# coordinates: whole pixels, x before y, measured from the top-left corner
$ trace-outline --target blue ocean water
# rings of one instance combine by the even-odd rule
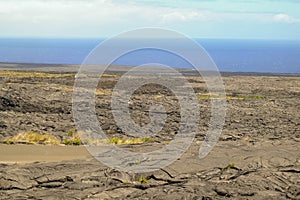
[[[248,40],[226,39],[196,39],[197,42],[203,46],[215,62],[220,71],[247,72],[261,72],[284,73],[300,73],[300,41],[282,40]],[[61,64],[81,64],[90,51],[98,45],[104,39],[8,39],[2,38],[0,41],[0,62],[42,63]],[[148,63],[159,63],[171,65],[173,67],[188,68],[192,66],[184,60],[164,51],[146,49],[141,51],[136,51],[123,56],[116,60],[113,64],[124,65],[138,65]]]

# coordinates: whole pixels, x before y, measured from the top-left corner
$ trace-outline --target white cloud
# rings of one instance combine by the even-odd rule
[[[88,1],[82,0],[25,0],[27,1],[12,0],[8,1],[0,0],[0,25],[6,29],[2,29],[2,34],[11,35],[13,31],[15,34],[32,35],[74,35],[78,36],[83,35],[108,35],[129,29],[145,26],[164,26],[169,27],[173,24],[179,23],[183,21],[202,20],[207,20],[209,19],[206,13],[197,10],[162,7],[154,7],[146,5],[142,5],[118,3],[110,0],[92,0]]]
[[[183,9],[181,10],[169,10],[169,12],[167,12],[161,15],[162,17],[162,21],[165,22],[169,22],[194,21],[192,20],[205,21],[211,20],[213,19],[212,14],[206,11],[197,11],[188,9],[184,10]]]
[[[286,14],[279,13],[281,14],[277,14],[273,16],[273,20],[277,22],[292,23],[300,23],[300,19],[294,18]]]
[[[274,15],[267,13],[248,13],[226,12],[203,10],[194,7],[184,8],[132,3],[121,3],[117,1],[109,0],[30,0],[24,1],[16,0],[0,0],[0,12],[1,36],[42,36],[67,37],[72,36],[77,37],[96,36],[94,37],[107,36],[138,27],[151,26],[169,28],[184,32],[188,32],[198,34],[200,28],[196,27],[197,22],[201,22],[202,28],[205,26],[210,27],[217,25],[224,25],[232,23],[246,23],[250,21],[255,23],[276,21],[293,23],[300,21],[285,14]]]

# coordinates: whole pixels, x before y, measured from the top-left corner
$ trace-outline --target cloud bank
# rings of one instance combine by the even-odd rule
[[[273,29],[283,30],[279,25],[282,24],[288,24],[292,25],[299,24],[299,20],[298,16],[292,17],[295,9],[300,4],[296,4],[287,8],[282,8],[282,12],[278,12],[279,6],[276,7],[276,13],[271,12],[270,3],[275,1],[266,1],[266,5],[261,7],[255,12],[256,1],[249,1],[246,7],[241,1],[197,1],[193,0],[173,2],[175,1],[140,1],[118,0],[23,0],[0,0],[0,23],[2,28],[0,36],[48,37],[104,37],[131,29],[142,27],[159,27],[173,29],[190,35],[193,37],[235,37],[239,36],[246,37],[259,37],[259,33],[262,37],[266,37],[270,33],[274,33]],[[287,35],[284,37],[289,37],[288,28],[285,33],[278,33],[278,35]],[[297,27],[295,32],[300,34],[300,27]],[[269,30],[265,29],[269,26]]]

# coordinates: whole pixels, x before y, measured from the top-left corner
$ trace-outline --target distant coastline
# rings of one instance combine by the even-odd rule
[[[33,63],[28,63],[6,62],[0,62],[0,70],[10,70],[33,71],[39,71],[54,72],[75,73],[77,72],[80,66],[79,64],[55,64]],[[220,71],[221,76],[287,76],[300,77],[300,73],[281,73],[259,72],[236,72],[224,71]],[[132,66],[117,65],[113,65],[106,71],[110,72],[119,73],[123,73],[128,71]],[[197,71],[185,68],[176,68],[177,70],[183,74],[188,75],[193,75],[198,76],[199,74]]]

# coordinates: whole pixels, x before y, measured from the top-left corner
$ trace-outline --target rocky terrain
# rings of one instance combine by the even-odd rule
[[[91,155],[85,159],[53,162],[42,162],[11,164],[0,160],[0,199],[83,199],[87,198],[96,199],[222,199],[230,198],[241,199],[300,199],[300,156],[299,152],[300,132],[300,115],[299,108],[300,86],[300,77],[279,75],[266,76],[230,75],[223,78],[227,96],[227,107],[225,123],[219,142],[208,156],[200,160],[198,156],[199,147],[204,139],[210,123],[211,100],[203,78],[187,73],[186,78],[193,87],[198,99],[200,114],[199,128],[192,146],[182,157],[172,164],[155,172],[150,173],[132,174],[111,169],[95,160]],[[75,128],[72,113],[72,96],[75,73],[60,72],[6,71],[1,70],[0,75],[0,140],[6,145],[6,140],[21,133],[32,132],[51,135],[62,142],[69,137],[68,133]],[[173,140],[178,130],[180,119],[180,107],[174,94],[166,88],[153,84],[148,84],[135,91],[129,103],[131,117],[135,123],[145,127],[150,121],[148,110],[153,103],[158,103],[164,106],[167,114],[166,122],[162,130],[147,142],[136,144],[122,144],[121,148],[140,151],[157,149]],[[112,90],[122,74],[118,72],[111,72],[106,74],[101,78],[96,93],[96,111],[101,127],[109,138],[132,138],[117,126],[111,113],[110,100]]]

